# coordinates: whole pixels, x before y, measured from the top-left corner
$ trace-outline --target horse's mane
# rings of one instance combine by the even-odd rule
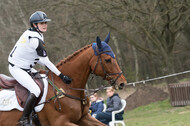
[[[60,61],[56,66],[58,67],[65,63],[75,56],[79,54],[81,52],[93,46],[91,45],[93,44],[88,44],[90,45],[87,45],[84,47],[76,51],[72,54]]]

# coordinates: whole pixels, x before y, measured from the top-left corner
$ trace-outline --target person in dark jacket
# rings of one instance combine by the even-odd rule
[[[90,114],[94,117],[98,114],[96,113],[102,112],[104,108],[103,105],[104,103],[102,98],[98,97],[97,93],[93,94],[95,95],[90,96],[91,101],[91,105],[89,109],[91,113]]]
[[[96,119],[107,125],[108,125],[111,120],[112,122],[112,111],[120,110],[122,107],[121,100],[119,96],[112,87],[110,87],[106,89],[107,97],[108,95],[107,102],[107,107],[105,112],[101,112],[96,115]],[[123,117],[124,111],[121,112],[115,115],[117,121],[118,120],[123,120]]]

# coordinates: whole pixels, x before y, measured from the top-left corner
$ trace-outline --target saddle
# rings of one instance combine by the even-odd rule
[[[4,89],[14,89],[15,91],[15,92],[17,99],[18,102],[21,107],[24,108],[25,103],[28,97],[30,92],[24,87],[20,84],[13,78],[3,74],[0,74],[0,87]],[[37,102],[36,101],[36,105],[37,105],[41,99],[44,91],[44,84],[42,79],[39,73],[34,73],[36,74],[30,73],[31,76],[39,87],[41,91],[40,97],[39,95]]]

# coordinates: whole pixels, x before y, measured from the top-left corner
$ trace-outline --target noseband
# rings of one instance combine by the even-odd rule
[[[98,51],[97,49],[98,54],[98,58],[95,65],[94,70],[93,69],[92,74],[95,74],[95,71],[97,67],[99,60],[101,65],[101,66],[104,73],[104,75],[103,80],[104,80],[109,77],[113,75],[118,75],[115,80],[114,78],[113,80],[113,77],[110,81],[109,79],[109,83],[113,86],[115,86],[117,80],[121,75],[122,73],[122,71],[118,73],[110,73],[106,72],[106,71],[102,63],[101,54],[105,53],[106,52],[112,52],[112,50],[102,51],[103,52],[98,52]]]

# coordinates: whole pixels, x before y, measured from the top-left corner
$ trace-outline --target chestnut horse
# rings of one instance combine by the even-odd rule
[[[90,45],[88,45],[81,49],[77,51],[65,59],[61,61],[57,64],[57,68],[65,75],[70,76],[73,80],[71,84],[67,85],[57,76],[50,71],[48,73],[48,77],[58,88],[62,88],[66,94],[73,97],[66,96],[57,100],[53,100],[45,104],[44,108],[39,112],[37,114],[39,118],[40,122],[42,126],[106,126],[97,120],[88,113],[89,107],[89,100],[85,94],[85,90],[74,90],[77,89],[84,89],[89,76],[92,71],[94,75],[102,76],[106,80],[116,84],[120,89],[127,83],[125,78],[123,75],[112,51],[108,44],[109,38],[109,33],[105,40],[101,42],[100,38],[98,36],[96,42]],[[17,110],[13,110],[8,112],[0,112],[0,126],[15,126],[21,116],[22,112]],[[46,100],[55,95],[53,87],[49,84]],[[55,105],[58,108],[60,104],[61,109],[59,110],[55,109]],[[59,100],[59,105],[58,103]]]

